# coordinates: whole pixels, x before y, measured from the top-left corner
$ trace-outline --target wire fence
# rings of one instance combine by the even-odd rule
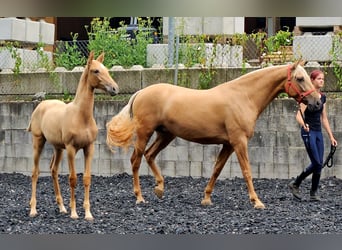
[[[245,40],[239,44],[229,39],[207,42],[202,42],[180,39],[175,39],[173,43],[162,43],[162,41],[152,43],[147,45],[145,52],[146,61],[143,67],[155,67],[156,65],[168,67],[174,67],[175,64],[182,64],[186,67],[200,66],[201,67],[235,67],[262,66],[266,64],[282,64],[293,61],[300,58],[310,62],[315,62],[314,66],[328,66],[341,67],[342,55],[342,38],[341,34],[327,33],[318,35],[308,34],[291,37],[291,43],[287,46],[280,46],[272,49],[266,40],[258,40],[251,36],[247,36]],[[44,51],[42,47],[36,46],[33,44],[10,44],[0,43],[0,73],[13,73],[17,74],[25,72],[35,72],[44,68],[48,71],[54,71],[55,67],[64,65],[56,65],[56,53],[68,53],[68,48],[73,47],[74,52],[77,52],[79,56],[85,60],[88,56],[89,52],[89,40],[79,40],[77,41],[56,41],[53,47],[53,51]],[[6,88],[1,89],[2,94],[11,93],[10,84]],[[131,40],[126,46],[134,46]],[[341,68],[339,74],[341,79]],[[83,64],[77,66],[83,66]]]

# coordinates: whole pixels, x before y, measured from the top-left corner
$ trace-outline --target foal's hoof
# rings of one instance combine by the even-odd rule
[[[62,214],[67,214],[68,213],[66,209],[64,208],[65,209],[61,208],[60,207],[59,212]]]
[[[85,220],[89,221],[93,221],[94,220],[93,216],[87,216],[86,215]]]
[[[140,198],[136,200],[136,203],[137,205],[142,203],[146,203],[144,199],[142,198]]]
[[[213,204],[210,199],[204,199],[201,201],[201,205],[205,206],[209,206],[213,205]]]
[[[164,191],[158,187],[155,187],[154,191],[156,195],[159,199],[162,199]]]
[[[37,212],[30,212],[29,216],[32,217],[32,218],[37,216]]]
[[[257,209],[265,209],[265,205],[261,202],[257,202],[254,204],[254,208]]]
[[[70,218],[75,219],[75,220],[79,218],[80,217],[76,214],[71,214]]]

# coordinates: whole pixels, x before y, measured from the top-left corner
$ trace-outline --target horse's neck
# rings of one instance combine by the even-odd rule
[[[254,74],[250,74],[240,78],[240,85],[244,93],[253,104],[253,105],[257,110],[258,115],[269,105],[272,100],[276,98],[279,93],[283,91],[283,83],[287,76],[286,72],[282,66],[278,66],[277,68],[266,68],[257,72]]]
[[[94,89],[87,84],[85,75],[82,75],[79,83],[77,89],[74,100],[73,99],[73,104],[77,106],[82,114],[82,116],[86,118],[90,118],[93,117],[94,99]]]

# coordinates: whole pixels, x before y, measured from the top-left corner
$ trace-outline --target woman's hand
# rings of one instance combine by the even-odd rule
[[[306,123],[303,127],[306,132],[309,132],[310,130],[308,123],[307,125]]]
[[[336,139],[332,136],[330,139],[331,141],[331,145],[335,146],[335,148],[338,144]]]

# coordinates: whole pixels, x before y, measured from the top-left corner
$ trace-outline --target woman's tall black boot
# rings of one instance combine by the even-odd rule
[[[310,201],[319,201],[321,200],[318,194],[318,188],[321,174],[313,173],[312,178],[312,184],[310,192]]]
[[[307,176],[311,174],[311,172],[307,171],[303,171],[300,175],[296,177],[296,179],[291,181],[288,185],[288,188],[289,186],[291,192],[296,199],[301,200],[302,198],[300,194],[299,187],[301,183]]]

